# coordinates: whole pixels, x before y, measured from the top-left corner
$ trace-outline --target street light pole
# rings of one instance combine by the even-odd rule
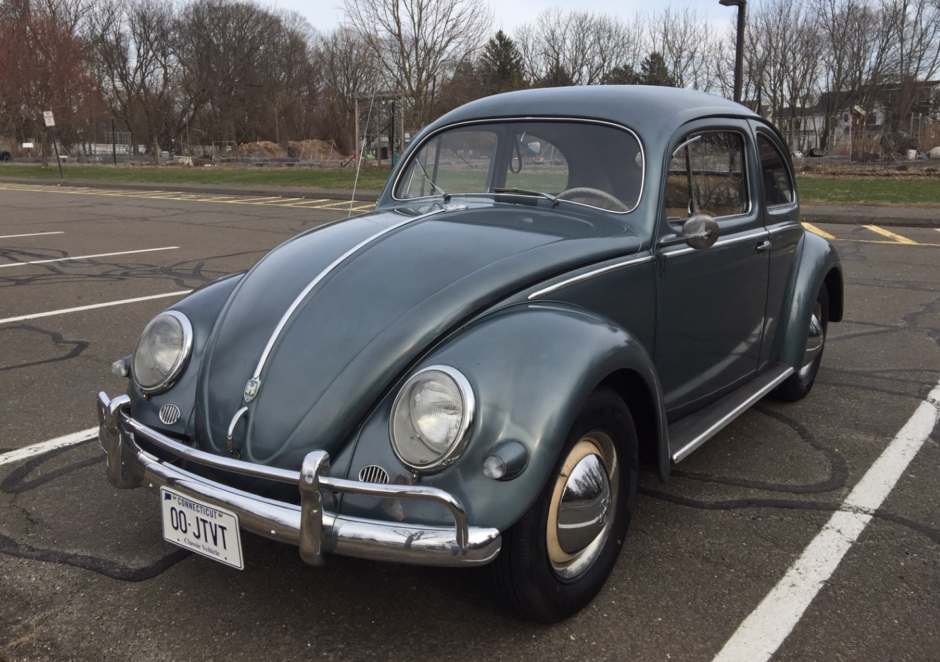
[[[742,93],[743,71],[744,39],[745,29],[746,0],[719,0],[720,4],[724,6],[737,6],[738,10],[737,21],[734,85],[734,101],[740,104]]]

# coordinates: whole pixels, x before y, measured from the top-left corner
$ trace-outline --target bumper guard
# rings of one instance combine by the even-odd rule
[[[320,449],[306,454],[299,472],[260,465],[210,454],[190,447],[136,421],[128,415],[130,399],[125,395],[110,399],[103,391],[97,397],[100,441],[107,455],[107,477],[114,488],[129,489],[144,485],[157,492],[163,485],[237,513],[241,528],[274,540],[299,546],[300,557],[309,565],[322,566],[328,553],[382,561],[441,566],[480,565],[490,561],[500,552],[501,536],[497,529],[469,526],[464,508],[451,494],[433,487],[368,483],[331,477],[328,453]],[[455,518],[455,528],[421,526],[342,516],[334,512],[333,494],[338,492],[383,497],[430,500],[445,506]],[[262,497],[203,478],[164,461],[141,449],[135,440],[138,436],[166,451],[188,461],[226,471],[298,485],[301,497],[300,506]]]

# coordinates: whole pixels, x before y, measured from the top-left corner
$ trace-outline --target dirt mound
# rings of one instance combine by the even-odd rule
[[[341,158],[330,142],[313,139],[296,141],[288,141],[280,145],[270,141],[258,141],[238,144],[234,155],[238,157],[271,158],[298,158],[302,160],[324,160]]]

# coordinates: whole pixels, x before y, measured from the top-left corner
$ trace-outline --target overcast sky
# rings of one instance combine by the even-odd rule
[[[494,15],[494,30],[501,28],[508,32],[525,23],[532,21],[536,15],[546,8],[557,6],[567,11],[573,9],[618,16],[628,20],[638,11],[642,13],[654,13],[669,4],[678,10],[690,5],[704,18],[722,22],[735,16],[736,8],[722,7],[717,0],[689,0],[685,2],[651,2],[647,0],[512,0],[508,2],[488,1]],[[318,31],[330,31],[342,21],[341,0],[267,0],[276,7],[297,12],[306,18]]]

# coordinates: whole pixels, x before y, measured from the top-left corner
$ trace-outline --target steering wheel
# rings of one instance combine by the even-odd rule
[[[626,206],[623,202],[614,196],[604,191],[595,188],[587,187],[575,187],[566,190],[556,195],[556,198],[563,199],[567,196],[588,195],[599,197],[619,207],[622,211],[629,212],[630,208]]]

